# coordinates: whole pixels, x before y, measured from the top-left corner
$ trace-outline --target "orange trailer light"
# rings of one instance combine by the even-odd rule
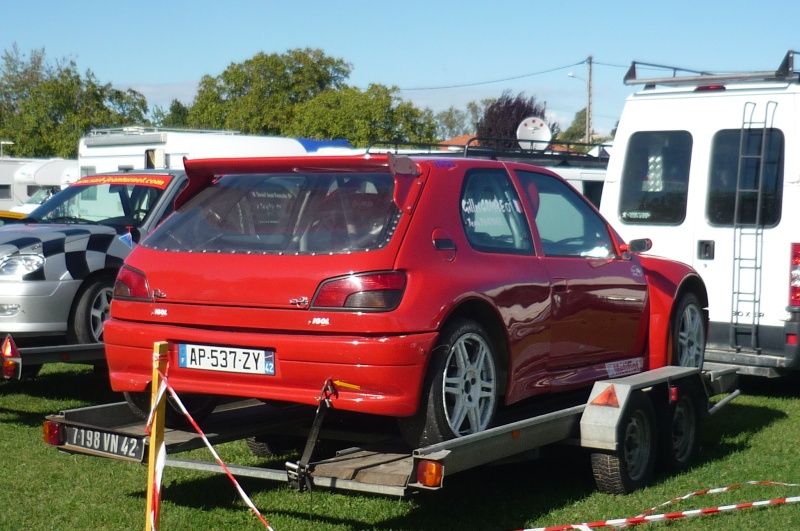
[[[3,377],[9,379],[19,379],[21,376],[21,358],[14,342],[10,335],[8,335],[3,342],[0,352],[2,356],[3,366]]]
[[[428,487],[439,487],[442,485],[443,475],[443,465],[439,462],[427,460],[421,460],[417,466],[417,481],[422,485]]]

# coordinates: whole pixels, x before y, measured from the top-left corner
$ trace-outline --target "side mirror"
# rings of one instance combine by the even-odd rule
[[[636,239],[632,240],[626,245],[622,245],[622,250],[634,253],[640,253],[648,251],[652,248],[652,241],[648,238],[644,238],[640,239]]]

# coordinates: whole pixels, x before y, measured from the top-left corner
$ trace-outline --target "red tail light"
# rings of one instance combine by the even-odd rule
[[[800,244],[794,242],[791,246],[790,266],[789,305],[794,306],[800,306]]]
[[[114,288],[114,297],[121,299],[134,299],[152,301],[152,296],[147,278],[144,273],[128,266],[123,266],[118,274]]]
[[[53,421],[45,421],[43,424],[43,439],[46,444],[56,446],[62,446],[66,441],[66,430],[60,423]]]
[[[406,285],[406,275],[401,272],[363,273],[329,280],[322,284],[312,302],[311,307],[317,309],[342,309],[368,311],[389,311],[395,309],[401,301]]]

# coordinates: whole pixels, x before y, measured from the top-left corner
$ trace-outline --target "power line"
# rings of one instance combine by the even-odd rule
[[[483,85],[510,81],[540,75],[571,68],[578,65],[585,64],[588,60],[583,60],[576,63],[543,71],[490,81],[478,82],[456,85],[429,87],[421,87],[401,89],[398,90],[403,91],[441,90],[458,88],[471,87]]]

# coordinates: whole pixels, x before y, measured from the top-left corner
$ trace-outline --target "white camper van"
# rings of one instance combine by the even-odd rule
[[[35,159],[25,158],[0,157],[0,210],[7,211],[25,202],[29,197],[27,186],[22,183],[18,183],[15,179],[15,175],[19,169],[29,163],[37,161]]]
[[[79,141],[78,157],[81,177],[94,174],[127,169],[183,169],[183,157],[194,158],[305,155],[327,148],[347,148],[350,144],[345,140],[315,140],[268,136],[246,135],[223,131],[154,128],[153,127],[130,127],[93,130]]]
[[[800,76],[795,68],[796,52],[788,52],[777,70],[731,74],[712,74],[633,62],[624,83],[645,86],[626,100],[614,142],[614,153],[609,164],[600,209],[626,239],[647,237],[653,241],[652,253],[692,264],[702,276],[708,289],[710,322],[706,360],[739,366],[742,374],[776,376],[800,369],[800,207],[800,114]],[[670,72],[664,77],[639,78],[636,73],[665,67]]]
[[[79,179],[79,168],[77,160],[57,158],[43,160],[36,160],[23,165],[15,172],[14,177],[15,183],[26,187],[26,193],[30,196],[23,204],[12,207],[10,211],[28,214],[55,193]]]

